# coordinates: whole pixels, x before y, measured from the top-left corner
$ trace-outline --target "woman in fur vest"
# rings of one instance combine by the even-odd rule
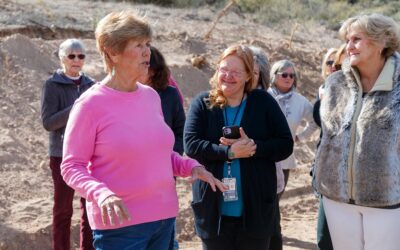
[[[323,196],[323,203],[333,243],[334,249],[338,250],[349,249],[399,249],[400,241],[398,234],[400,230],[400,68],[400,55],[395,51],[399,49],[399,28],[391,18],[377,14],[354,16],[345,21],[339,31],[341,38],[346,41],[347,56],[342,65],[342,70],[335,72],[328,77],[325,84],[325,93],[321,103],[321,117],[323,134],[316,158],[316,175],[317,189]]]

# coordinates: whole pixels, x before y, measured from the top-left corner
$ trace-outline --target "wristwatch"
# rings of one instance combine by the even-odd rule
[[[230,146],[228,149],[228,159],[231,160],[235,158],[235,156],[234,152],[230,150]]]

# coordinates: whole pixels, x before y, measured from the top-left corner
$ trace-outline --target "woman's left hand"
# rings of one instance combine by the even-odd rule
[[[219,180],[213,176],[213,174],[206,170],[204,166],[197,166],[192,169],[192,177],[190,178],[190,182],[192,183],[196,180],[198,179],[208,183],[213,191],[215,192],[217,187],[221,192],[227,191],[228,189],[228,187]]]

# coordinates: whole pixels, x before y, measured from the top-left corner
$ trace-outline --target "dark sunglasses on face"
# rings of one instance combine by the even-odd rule
[[[281,75],[282,79],[283,78],[291,77],[289,78],[293,79],[295,78],[295,74],[293,73],[278,73],[276,74]]]
[[[83,54],[74,55],[76,54],[70,54],[66,57],[68,57],[68,59],[73,60],[77,57],[80,61],[81,60],[85,59],[85,55]]]
[[[326,63],[327,66],[331,66],[335,63],[334,62],[333,60],[330,60],[326,61]]]

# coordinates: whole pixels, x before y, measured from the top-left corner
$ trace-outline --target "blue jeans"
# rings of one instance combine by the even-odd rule
[[[171,238],[171,244],[170,242],[169,250],[178,250],[179,248],[179,243],[176,238],[176,222],[175,220],[173,230]]]
[[[168,219],[145,223],[116,229],[104,230],[93,230],[93,244],[96,250],[112,250],[116,249],[133,250],[167,250],[170,244],[172,231],[174,226],[175,218],[170,218]]]

